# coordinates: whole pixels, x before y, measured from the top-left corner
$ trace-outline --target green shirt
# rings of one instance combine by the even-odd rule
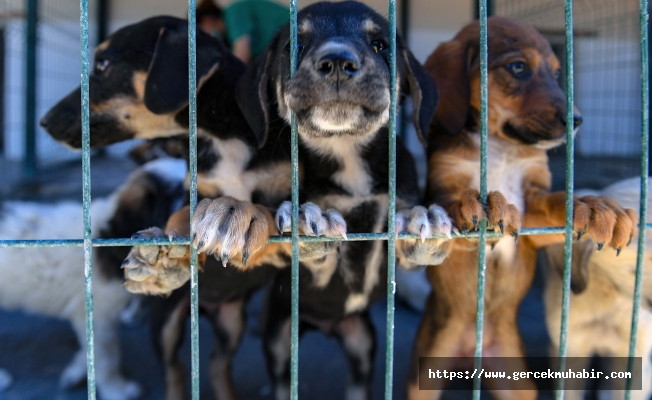
[[[289,21],[289,9],[282,5],[268,0],[240,0],[227,7],[224,11],[224,18],[230,42],[233,43],[241,37],[248,34],[251,40],[251,50],[252,58],[257,56],[262,53],[278,29],[283,25]]]

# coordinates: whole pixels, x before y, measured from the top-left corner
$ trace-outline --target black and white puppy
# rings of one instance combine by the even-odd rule
[[[301,142],[300,156],[303,175],[300,200],[314,203],[322,209],[334,208],[344,216],[348,232],[382,232],[387,230],[388,198],[388,128],[390,101],[389,37],[387,20],[363,4],[351,1],[337,3],[321,2],[304,8],[298,15],[299,60],[296,75],[290,80],[290,38],[289,25],[282,29],[267,49],[241,79],[237,94],[242,110],[260,141],[265,141],[273,121],[281,118],[289,124],[291,112],[295,113]],[[300,314],[301,332],[314,327],[339,338],[351,367],[346,395],[348,399],[369,399],[375,338],[367,307],[386,293],[386,242],[342,242],[341,251],[301,262],[300,275]],[[397,247],[399,261],[406,266],[439,264],[445,257],[449,247],[445,239],[424,239],[431,234],[450,234],[452,223],[445,212],[434,204],[428,209],[417,205],[420,199],[414,162],[409,152],[398,142],[397,147],[397,194],[398,228],[423,237],[421,241],[400,241]],[[277,277],[269,296],[265,342],[269,370],[273,376],[277,400],[289,398],[290,346],[290,269],[284,269]],[[419,134],[426,132],[437,105],[437,90],[433,81],[398,37],[396,90],[411,99],[415,110],[413,120]],[[281,233],[290,231],[291,216],[289,203],[283,203],[276,216],[276,223]]]

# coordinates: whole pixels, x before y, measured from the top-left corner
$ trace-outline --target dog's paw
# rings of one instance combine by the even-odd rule
[[[322,236],[347,239],[346,233],[347,233],[346,223],[341,214],[333,209],[329,209],[322,211],[318,206],[313,203],[308,202],[301,205],[299,211],[299,226],[300,234],[310,236]],[[299,260],[306,261],[320,258],[331,252],[336,247],[336,242],[300,242],[299,247]],[[276,226],[280,234],[291,232],[292,218],[292,203],[286,200],[278,209],[275,219]]]
[[[636,213],[630,209],[624,209],[617,202],[604,197],[587,196],[580,198],[576,198],[574,202],[574,213],[573,226],[574,230],[577,234],[577,240],[579,240],[585,235],[593,239],[598,245],[598,251],[606,244],[615,249],[619,253],[622,248],[630,243],[631,239],[636,235],[637,231],[636,225],[638,220]]]
[[[499,231],[503,234],[513,235],[517,240],[521,226],[521,216],[518,210],[513,204],[509,204],[503,194],[497,191],[493,191],[487,194],[486,218],[487,216],[487,228],[495,231]]]
[[[406,232],[419,237],[421,239],[404,240],[400,241],[398,245],[403,258],[411,264],[422,265],[433,265],[440,264],[446,257],[448,253],[448,246],[444,245],[451,237],[451,233],[454,229],[452,220],[443,208],[433,204],[427,209],[422,206],[416,206],[410,210],[404,210],[397,213],[396,218],[396,233]],[[449,239],[439,238],[429,238],[433,235],[444,235]]]
[[[229,260],[240,254],[242,259],[242,266],[246,267],[249,257],[264,247],[269,237],[269,230],[267,217],[262,208],[246,201],[240,201],[227,196],[216,199],[204,199],[198,205],[192,221],[192,226],[195,233],[193,239],[193,246],[201,253],[213,254],[225,267]]]
[[[456,227],[460,229],[464,233],[468,233],[469,231],[478,229],[480,219],[487,218],[480,197],[480,193],[474,189],[467,189],[462,195],[459,201],[455,203],[450,207],[449,212],[450,217],[453,221]]]
[[[190,279],[190,265],[187,246],[169,245],[161,246],[134,246],[123,263],[122,268],[124,269],[125,279],[124,285],[127,290],[133,293],[152,294],[168,294],[180,287]],[[160,229],[155,227],[140,231],[133,235],[132,238],[173,238],[178,236],[174,230],[168,236]]]

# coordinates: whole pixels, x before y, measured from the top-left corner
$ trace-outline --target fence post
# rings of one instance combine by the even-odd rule
[[[36,80],[37,44],[38,0],[27,0],[26,40],[25,79],[25,127],[24,148],[23,171],[25,177],[30,180],[35,178],[36,174]]]

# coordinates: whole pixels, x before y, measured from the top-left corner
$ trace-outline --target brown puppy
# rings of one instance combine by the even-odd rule
[[[528,236],[517,242],[521,218],[525,227],[560,226],[565,223],[565,192],[550,193],[551,179],[546,151],[564,142],[566,127],[566,100],[558,82],[560,64],[547,41],[533,28],[507,19],[494,17],[488,20],[489,101],[488,106],[488,186],[489,192],[487,208],[479,202],[480,164],[479,111],[480,105],[479,24],[475,22],[465,27],[452,41],[443,44],[427,59],[426,66],[440,89],[440,103],[429,136],[429,172],[425,202],[429,204],[435,202],[445,208],[461,231],[473,229],[481,218],[487,218],[489,229],[502,230],[515,237],[504,237],[488,245],[487,258],[483,355],[489,357],[518,357],[522,361],[505,365],[485,360],[484,371],[526,371],[523,347],[516,324],[517,310],[531,283],[535,269],[537,249],[548,244],[563,241],[563,235]],[[409,399],[434,399],[440,396],[444,381],[438,382],[438,391],[420,391],[417,379],[418,357],[448,357],[473,356],[475,336],[478,242],[456,239],[451,255],[440,266],[428,268],[428,276],[433,288],[415,346],[412,380],[409,385]],[[602,245],[606,243],[617,249],[625,245],[635,233],[633,212],[624,210],[613,201],[596,197],[575,199],[574,229],[580,236],[584,234]],[[497,398],[536,399],[533,381],[524,383],[533,390],[507,391],[513,383],[484,380]],[[458,367],[449,362],[441,367],[448,370]],[[577,114],[573,122],[576,128],[582,120]]]

